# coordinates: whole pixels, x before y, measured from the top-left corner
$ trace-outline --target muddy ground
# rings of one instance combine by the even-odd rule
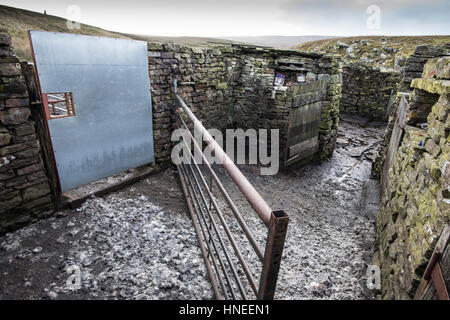
[[[211,299],[213,296],[181,190],[176,172],[169,169],[104,197],[88,200],[81,208],[62,211],[51,217],[0,238],[0,299]],[[274,176],[260,176],[258,167],[241,165],[241,169],[273,209],[283,209],[291,216],[276,294],[277,299],[373,299],[373,293],[366,288],[364,273],[374,251],[375,231],[374,218],[378,205],[378,182],[370,179],[371,160],[375,157],[376,145],[384,131],[382,126],[347,117],[340,125],[337,147],[332,159],[322,164],[310,164],[300,169],[281,172]],[[264,246],[264,228],[222,169],[218,168],[217,172],[244,215],[247,222]],[[258,274],[259,263],[250,262],[254,275]],[[246,242],[238,237],[244,248]]]

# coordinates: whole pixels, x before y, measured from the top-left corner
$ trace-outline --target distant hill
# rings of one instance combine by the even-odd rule
[[[155,42],[174,43],[191,46],[206,47],[216,44],[224,44],[239,43],[241,42],[229,40],[217,38],[201,37],[173,37],[165,36],[145,35],[127,34],[123,34],[133,39],[151,42]]]
[[[27,30],[39,30],[70,33],[75,33],[99,36],[121,38],[130,38],[124,35],[88,25],[81,24],[81,30],[71,30],[67,28],[66,19],[59,17],[11,7],[0,5],[0,33],[7,33],[12,36],[12,40],[18,56],[22,60],[32,61],[31,51],[28,38]]]
[[[10,34],[18,56],[22,60],[32,61],[27,30],[39,30],[72,33],[149,41],[167,42],[205,47],[218,43],[244,43],[285,49],[292,48],[302,51],[321,51],[340,54],[346,62],[365,61],[374,65],[390,68],[401,66],[403,59],[413,53],[416,46],[422,44],[435,44],[450,43],[450,36],[407,36],[391,37],[375,36],[342,38],[321,36],[246,36],[217,38],[197,37],[176,37],[137,35],[114,32],[81,23],[81,30],[71,30],[67,28],[66,19],[59,17],[11,7],[0,5],[0,33],[6,33]]]
[[[129,39],[133,39],[146,41],[167,42],[183,44],[195,46],[206,46],[212,43],[235,43],[233,41],[215,38],[189,37],[174,37],[152,36],[126,34],[113,32],[89,25],[81,24],[80,30],[71,30],[67,28],[67,19],[47,14],[44,14],[22,9],[0,5],[0,33],[7,33],[12,36],[12,40],[18,56],[22,60],[32,61],[31,51],[27,30],[38,30],[60,32],[71,33]]]
[[[450,35],[448,36],[375,36],[350,37],[330,39],[315,41],[299,44],[295,48],[300,51],[320,51],[337,54],[341,55],[344,61],[349,62],[365,62],[371,65],[392,69],[393,68],[398,69],[402,67],[407,57],[412,54],[417,46],[423,44],[441,44],[450,43]]]
[[[320,36],[312,35],[310,36],[243,36],[227,37],[223,37],[224,39],[241,42],[262,46],[274,47],[284,49],[289,49],[293,47],[306,42],[320,40],[324,39],[337,38],[332,36]]]

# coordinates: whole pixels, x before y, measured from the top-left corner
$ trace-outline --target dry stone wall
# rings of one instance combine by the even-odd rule
[[[347,114],[356,115],[380,121],[387,121],[387,110],[391,94],[396,92],[398,83],[402,77],[398,71],[379,68],[374,68],[365,64],[357,63],[354,63],[343,66],[343,86],[341,104],[341,112]]]
[[[387,148],[391,137],[394,119],[395,114],[398,108],[402,92],[412,92],[411,83],[413,79],[421,78],[424,71],[424,67],[427,61],[432,58],[450,56],[450,44],[442,45],[441,46],[423,45],[417,47],[414,54],[407,58],[406,62],[398,88],[398,93],[392,105],[391,110],[389,110],[388,125],[378,149],[378,156],[372,164],[372,176],[376,178],[380,178],[380,174],[384,164]],[[414,118],[427,117],[429,110],[427,105],[435,103],[432,96],[431,98],[429,93],[418,90],[415,90],[415,94],[411,97],[413,105],[412,107],[416,110]]]
[[[175,121],[174,111],[173,80],[177,80],[179,93],[206,127],[223,130],[229,128],[280,129],[281,143],[284,148],[288,127],[290,104],[294,91],[289,89],[291,82],[282,86],[274,86],[275,73],[282,72],[291,76],[304,72],[307,82],[325,83],[326,91],[321,95],[322,113],[319,134],[319,159],[324,160],[331,156],[335,146],[342,84],[338,56],[237,45],[217,45],[206,48],[190,47],[164,43],[148,43],[149,68],[152,96],[155,160],[159,167],[170,166],[172,144],[170,140]],[[54,203],[34,123],[25,79],[12,47],[10,37],[3,34],[0,39],[0,230],[4,231],[41,215],[54,207]],[[303,99],[308,100],[308,92]]]
[[[450,43],[443,45],[422,45],[417,47],[413,55],[409,56],[406,61],[399,89],[399,91],[403,92],[407,92],[412,91],[410,87],[412,80],[417,78],[421,78],[424,66],[429,59],[433,58],[446,56],[450,56]]]
[[[27,87],[20,65],[11,44],[11,39],[8,35],[0,34],[0,232],[16,227],[42,215],[53,208],[52,198],[48,181],[44,168],[40,147],[33,122],[31,118],[31,109]]]
[[[323,100],[322,116],[319,137],[319,158],[323,160],[331,156],[335,145],[342,85],[338,56],[275,49],[241,45],[218,45],[208,48],[196,48],[171,44],[149,43],[149,68],[151,83],[154,121],[156,161],[160,164],[169,165],[171,147],[170,136],[174,119],[173,115],[174,103],[172,87],[174,79],[177,79],[179,93],[207,128],[216,128],[222,130],[227,128],[280,129],[281,145],[284,147],[288,129],[289,105],[285,102],[290,100],[288,86],[274,86],[275,72],[282,72],[286,74],[296,74],[302,71],[306,76],[306,83],[321,80],[326,81],[327,93]],[[279,153],[284,155],[284,149]]]
[[[422,78],[412,80],[413,93],[409,94],[409,104],[408,121],[402,141],[389,174],[391,185],[391,193],[382,199],[381,209],[377,216],[377,228],[382,280],[382,294],[384,299],[409,299],[413,297],[435,245],[445,225],[450,222],[450,116],[450,58],[431,59],[425,67]]]

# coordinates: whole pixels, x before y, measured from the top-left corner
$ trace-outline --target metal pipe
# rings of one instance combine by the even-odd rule
[[[210,281],[214,292],[218,300],[222,300],[223,296],[221,295],[219,290],[217,284],[209,259],[208,259],[206,250],[202,241],[198,224],[194,216],[194,212],[191,201],[187,198],[189,197],[187,188],[186,183],[183,176],[182,176],[180,167],[176,164],[178,171],[183,191],[185,195],[186,201],[194,228],[201,251],[205,264]]]
[[[179,117],[181,121],[187,130],[192,139],[194,146],[202,155],[203,163],[205,164],[220,190],[235,217],[238,221],[243,231],[256,253],[262,263],[264,259],[264,255],[262,250],[256,241],[242,216],[231,198],[214,171],[204,155],[199,145],[190,132],[186,124],[180,115]],[[193,159],[195,165],[195,159]],[[185,141],[183,142],[187,145]],[[210,193],[212,192],[208,191]]]
[[[257,296],[257,290],[256,284],[250,271],[236,244],[231,232],[216,201],[207,186],[206,181],[201,173],[200,169],[194,161],[194,164],[198,172],[203,184],[209,195],[218,214],[220,220],[223,226],[229,240],[241,265],[250,284],[252,289]],[[196,178],[196,182],[199,189],[200,186]]]
[[[230,257],[216,226],[211,214],[210,213],[210,217],[212,224],[213,222],[214,230],[216,233],[227,260],[237,284],[243,298],[247,299],[244,287],[243,286],[235,269],[234,264]],[[199,209],[205,225],[207,228],[207,222],[199,201],[196,195],[195,196],[196,202]],[[191,192],[195,193],[190,176],[186,169],[185,169],[183,165],[181,167],[184,171],[188,181],[191,188]],[[211,234],[211,230],[208,229],[208,232],[212,241],[215,247],[215,244],[214,240]],[[232,292],[233,298],[236,299],[234,291],[232,286],[230,282],[230,288]],[[200,192],[202,197],[204,197],[201,191]],[[202,226],[201,224],[200,222],[200,226]]]
[[[199,129],[202,133],[205,141],[215,153],[215,156],[222,160],[222,164],[250,204],[261,219],[268,227],[269,224],[272,210],[266,202],[242,173],[230,158],[226,154],[220,146],[204,127],[191,111],[178,94],[174,94],[176,98],[185,112],[193,123],[195,128]]]
[[[223,272],[231,292],[233,299],[237,299],[234,291],[226,268],[221,258],[218,250],[210,230],[207,229],[210,241],[205,241],[212,261],[216,269],[217,276],[220,274],[218,270],[217,265],[215,262],[214,255],[209,244],[211,242],[218,259]],[[189,178],[185,169],[186,168],[180,167],[186,182],[186,177],[188,181],[188,187],[191,197],[196,199],[197,205],[199,204],[198,198],[193,191],[191,182]],[[200,219],[199,215],[199,211],[195,205],[194,206],[201,230],[203,234],[203,239],[207,239],[205,231]],[[226,299],[228,299],[227,289],[224,284],[221,277],[219,277],[219,280],[223,289],[224,294]],[[203,214],[201,214],[205,223],[206,224]]]
[[[229,240],[243,269],[254,293],[257,295],[257,291],[256,284],[246,262],[245,261],[237,246],[233,236],[214,198],[213,200],[214,206],[218,214],[220,220],[223,226]],[[191,171],[197,184],[197,188],[200,190],[200,185],[193,171],[191,165],[190,167]],[[201,173],[196,163],[194,163],[203,181],[207,191],[209,191],[206,187],[204,178]],[[213,223],[213,227],[215,228],[218,234],[218,230],[215,222],[211,215],[211,219]],[[204,203],[206,206],[206,200],[203,195],[203,192],[200,191],[203,198]],[[212,194],[209,192],[209,193],[212,200]]]
[[[216,234],[218,238],[229,266],[243,298],[246,299],[246,296],[244,288],[235,269],[234,264],[231,258],[220,234],[210,211],[209,214],[210,221]],[[196,195],[196,201],[197,205],[200,210],[203,221],[207,228],[207,221],[202,209],[200,202]],[[189,174],[182,164],[182,169],[184,169],[188,180],[191,185],[191,190],[195,193],[191,178]],[[214,241],[211,234],[211,229],[207,229],[210,235],[210,240]],[[205,200],[203,192],[199,190],[200,194],[204,201]],[[230,287],[234,296],[234,291],[232,286],[230,282]],[[192,172],[192,169],[189,165],[189,167]]]

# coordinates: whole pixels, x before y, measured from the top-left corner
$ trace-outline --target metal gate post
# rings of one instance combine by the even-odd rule
[[[283,210],[278,210],[271,213],[268,229],[268,234],[266,242],[265,252],[258,292],[258,300],[273,300],[275,292],[279,269],[283,251],[285,239],[289,218]]]

